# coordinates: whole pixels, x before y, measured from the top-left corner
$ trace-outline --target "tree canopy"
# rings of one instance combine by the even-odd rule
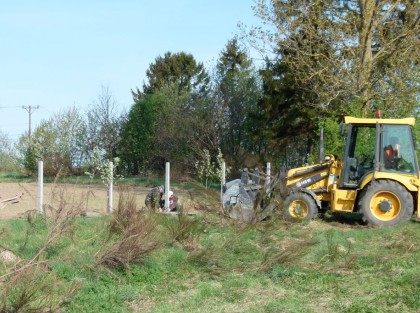
[[[146,72],[146,74],[148,81],[143,84],[143,89],[142,93],[138,88],[136,92],[131,91],[135,102],[141,98],[144,94],[151,94],[161,89],[162,87],[175,85],[179,91],[193,92],[197,93],[201,92],[205,92],[208,87],[209,79],[208,75],[202,63],[198,63],[192,55],[184,52],[175,53],[167,52],[162,56],[158,56],[155,60],[155,62],[150,64]]]
[[[259,0],[256,9],[256,14],[273,28],[265,32],[261,29],[256,31],[257,37],[270,44],[275,55],[290,68],[294,75],[295,84],[304,91],[313,95],[307,105],[314,105],[324,109],[330,109],[345,113],[347,104],[357,99],[361,115],[366,114],[372,106],[380,105],[392,115],[413,113],[419,90],[420,30],[419,0],[388,1],[384,0],[344,0],[319,1],[293,0],[273,1]]]

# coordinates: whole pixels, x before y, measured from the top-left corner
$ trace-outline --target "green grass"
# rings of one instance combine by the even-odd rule
[[[77,291],[67,298],[60,299],[63,312],[309,312],[418,312],[420,308],[420,246],[419,223],[407,222],[392,228],[376,228],[353,227],[349,224],[320,221],[291,225],[274,219],[253,225],[243,225],[216,215],[188,217],[195,220],[186,226],[194,235],[197,245],[190,251],[185,250],[182,242],[172,242],[168,236],[168,225],[179,222],[174,216],[161,216],[157,219],[156,236],[162,239],[162,245],[157,249],[145,255],[141,262],[130,264],[128,268],[112,269],[95,266],[95,258],[105,245],[110,217],[92,218],[76,218],[70,229],[42,255],[42,260],[48,261],[48,271],[41,273],[54,277],[51,282],[60,286],[63,293],[74,281],[79,284]],[[13,251],[23,259],[31,259],[42,246],[47,235],[50,222],[38,217],[29,223],[25,218],[0,222],[0,245]],[[0,277],[7,272],[8,266],[0,266]],[[190,237],[184,235],[183,240],[188,241]],[[54,296],[60,298],[60,292]]]

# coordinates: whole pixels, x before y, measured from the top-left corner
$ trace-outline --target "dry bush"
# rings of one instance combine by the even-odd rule
[[[33,260],[37,260],[42,253],[48,248],[58,243],[64,235],[72,234],[75,218],[80,216],[84,211],[83,205],[86,200],[83,195],[81,196],[76,193],[74,187],[73,190],[66,185],[56,185],[53,190],[50,202],[50,204],[44,206],[44,215],[46,222],[48,233],[43,247],[37,253]],[[28,215],[28,221],[32,218]]]
[[[326,232],[327,248],[327,253],[323,256],[319,262],[320,266],[322,266],[325,270],[325,264],[328,264],[329,270],[342,269],[352,269],[357,266],[359,259],[359,255],[355,254],[353,250],[353,245],[354,239],[348,240],[347,241],[346,245],[342,245],[334,240],[334,232],[330,230]]]
[[[208,271],[217,272],[223,271],[221,266],[226,260],[226,251],[228,251],[241,240],[239,236],[234,236],[225,241],[220,243],[216,245],[212,244],[205,247],[199,247],[188,254],[187,260],[192,263],[206,267]]]
[[[198,248],[199,238],[202,231],[202,226],[198,220],[194,216],[190,216],[186,211],[180,211],[175,222],[173,219],[168,219],[165,224],[167,231],[168,235],[173,243],[179,243],[185,251],[191,251]]]
[[[134,195],[126,187],[120,188],[120,196],[117,210],[113,213],[113,218],[109,226],[109,231],[108,242],[105,246],[103,251],[99,252],[97,258],[96,265],[102,265],[111,268],[129,268],[130,263],[141,261],[145,255],[161,247],[161,242],[155,238],[155,232],[157,224],[155,215],[137,212]],[[114,235],[118,236],[115,241],[109,241]]]
[[[161,246],[160,242],[154,238],[154,232],[156,228],[156,221],[150,216],[143,214],[138,214],[121,233],[118,239],[114,242],[109,242],[105,246],[104,251],[98,255],[96,265],[103,265],[109,268],[129,268],[130,263],[141,261],[145,255],[157,249]]]
[[[56,312],[60,311],[60,306],[81,287],[81,281],[74,281],[69,287],[65,287],[62,281],[58,280],[56,276],[48,270],[44,263],[43,262],[33,263],[29,266],[24,266],[20,268],[14,268],[0,284],[0,313],[19,312]]]
[[[305,255],[309,253],[309,249],[317,242],[312,239],[306,240],[296,240],[287,244],[280,248],[277,247],[268,249],[265,254],[262,262],[259,269],[260,272],[265,272],[271,269],[274,265],[279,264],[287,265],[290,264],[294,264],[301,258]]]
[[[344,263],[347,264],[346,267],[352,267],[356,262],[355,256],[352,256],[352,246],[351,242],[347,242],[347,247],[345,247],[334,240],[334,231],[326,231],[327,249],[327,253],[323,257],[320,262],[322,263],[324,260],[328,260],[330,264],[330,262],[334,262],[338,260],[344,260]]]
[[[387,242],[386,247],[391,250],[397,250],[399,255],[402,253],[416,253],[420,248],[420,241],[417,234],[413,232],[409,232],[405,231],[404,233],[399,233],[398,236],[393,236],[387,240]]]
[[[139,214],[136,203],[136,197],[134,193],[130,191],[128,186],[121,185],[119,188],[119,198],[117,208],[113,213],[113,218],[109,226],[109,238],[116,234],[121,234],[126,228],[130,227],[130,223],[134,221]]]

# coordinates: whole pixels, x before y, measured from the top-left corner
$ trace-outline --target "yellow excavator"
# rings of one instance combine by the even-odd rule
[[[372,226],[391,226],[410,219],[415,211],[420,219],[419,206],[420,176],[413,129],[415,118],[392,119],[372,118],[358,118],[346,116],[340,127],[340,135],[345,138],[344,156],[328,155],[323,163],[291,169],[272,177],[260,173],[257,169],[252,171],[243,170],[241,179],[226,185],[223,197],[223,205],[231,217],[247,220],[264,219],[273,211],[278,212],[285,220],[310,220],[317,217],[318,213],[328,209],[333,212],[360,212],[365,223]],[[268,183],[260,184],[263,179]]]

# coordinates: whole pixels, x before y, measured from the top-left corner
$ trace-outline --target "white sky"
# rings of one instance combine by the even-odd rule
[[[202,62],[208,70],[224,48],[228,40],[239,32],[238,21],[250,26],[258,24],[258,19],[253,16],[252,8],[255,0],[66,0],[0,0],[0,132],[4,133],[14,140],[28,130],[29,122],[29,114],[22,106],[40,106],[32,113],[32,131],[42,119],[47,119],[53,114],[66,109],[74,105],[84,112],[89,104],[95,101],[103,86],[108,86],[115,100],[121,109],[129,110],[132,104],[131,89],[141,88],[145,79],[145,72],[156,57],[168,51],[173,52],[184,51],[193,55],[198,62]]]

